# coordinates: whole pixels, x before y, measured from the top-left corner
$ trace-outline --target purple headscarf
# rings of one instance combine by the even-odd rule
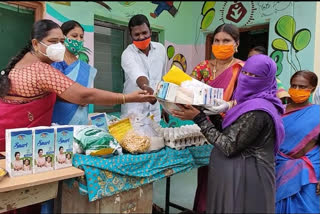
[[[266,55],[259,54],[251,57],[247,60],[239,75],[236,88],[234,92],[233,99],[237,100],[237,105],[227,112],[222,125],[224,128],[229,126],[243,114],[255,110],[261,110],[266,112],[273,118],[276,134],[276,139],[274,151],[277,152],[280,144],[284,138],[284,129],[281,116],[284,112],[283,106],[280,100],[276,95],[277,89],[276,74],[277,68],[275,62],[271,58]],[[256,75],[256,77],[249,76],[242,73],[244,71]]]

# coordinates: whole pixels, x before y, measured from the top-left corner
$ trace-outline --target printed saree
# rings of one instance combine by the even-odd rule
[[[320,127],[320,105],[311,105],[283,116],[283,120],[285,128],[285,139],[280,146],[280,151],[276,157],[276,213],[320,213],[320,196],[316,194],[316,186],[320,176],[320,147],[317,145],[300,158],[296,159],[292,157],[304,148],[311,140],[315,140],[319,137]]]

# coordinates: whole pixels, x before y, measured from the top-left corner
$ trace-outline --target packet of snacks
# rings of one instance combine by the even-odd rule
[[[127,151],[133,154],[143,153],[147,152],[150,146],[150,138],[146,136],[142,136],[138,134],[132,129],[128,131],[119,143],[120,143],[121,147]]]

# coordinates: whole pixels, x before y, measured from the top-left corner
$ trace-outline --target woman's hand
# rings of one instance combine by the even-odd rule
[[[316,194],[319,195],[320,195],[320,181],[318,181],[316,189]]]
[[[126,103],[137,102],[144,102],[155,103],[157,101],[154,95],[151,95],[146,91],[139,90],[125,95],[125,99]]]
[[[181,109],[180,111],[174,110],[172,110],[172,115],[175,117],[177,117],[183,120],[193,120],[194,117],[200,113],[200,111],[191,105],[185,105],[177,104],[177,106]]]
[[[207,115],[215,115],[228,111],[231,107],[231,103],[225,101],[221,99],[214,99],[215,103],[216,101],[217,106],[207,105],[203,106],[207,109],[203,111]]]

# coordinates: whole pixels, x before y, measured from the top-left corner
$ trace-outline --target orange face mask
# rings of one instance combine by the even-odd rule
[[[293,102],[297,103],[301,103],[305,102],[309,98],[311,94],[311,90],[309,89],[298,89],[290,88],[288,92],[290,96],[293,101]]]
[[[234,49],[234,45],[212,45],[212,52],[215,57],[215,58],[223,60],[230,58],[234,54],[235,50]]]
[[[145,50],[149,45],[151,41],[151,37],[148,38],[140,41],[133,41],[133,43],[137,48],[141,50]]]

